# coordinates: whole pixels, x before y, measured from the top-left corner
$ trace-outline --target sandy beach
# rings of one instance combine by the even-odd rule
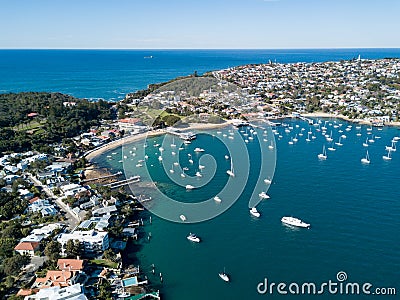
[[[164,129],[157,129],[159,130],[150,131],[143,133],[124,137],[101,146],[86,153],[85,156],[86,159],[91,162],[95,158],[103,153],[116,148],[120,147],[126,143],[130,143],[144,139],[148,137],[151,137],[165,134],[168,132]],[[190,123],[189,127],[183,128],[178,128],[183,132],[198,130],[207,130],[226,127],[232,123],[228,121],[220,124],[196,123]]]

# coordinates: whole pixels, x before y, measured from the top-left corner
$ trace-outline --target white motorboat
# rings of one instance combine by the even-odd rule
[[[310,226],[310,224],[306,223],[301,220],[297,218],[291,217],[282,217],[281,221],[282,223],[298,227],[307,228],[311,227]]]
[[[260,218],[260,214],[257,210],[256,207],[254,207],[250,209],[250,214],[253,215],[253,216],[258,218],[259,216]]]
[[[186,216],[182,214],[178,217],[184,222],[186,221]]]
[[[189,184],[187,186],[186,184],[186,189],[189,190],[194,189],[194,186],[193,186]]]
[[[204,152],[205,150],[201,148],[198,148],[198,147],[194,149],[194,152]]]
[[[187,237],[188,240],[193,242],[198,243],[201,241],[200,238],[195,235],[196,234],[190,233]]]
[[[267,178],[263,180],[265,181],[264,182],[267,184],[271,184],[272,182],[273,181]]]
[[[234,170],[227,170],[226,172],[229,176],[234,177],[235,175],[233,171]]]
[[[263,191],[264,192],[259,193],[259,197],[263,199],[269,199],[270,197],[267,193]]]
[[[222,202],[221,198],[218,196],[216,196],[215,195],[214,200],[218,203]]]

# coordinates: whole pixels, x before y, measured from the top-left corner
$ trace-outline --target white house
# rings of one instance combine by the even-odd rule
[[[33,295],[26,296],[23,300],[39,300],[43,299],[50,300],[57,300],[61,299],[68,300],[87,300],[87,297],[84,295],[82,285],[80,284],[75,284],[70,286],[64,287],[57,286],[46,288],[40,289],[38,293]]]
[[[62,233],[57,240],[61,243],[62,247],[62,253],[65,254],[65,247],[68,240],[78,240],[84,248],[85,252],[89,253],[105,251],[109,248],[109,240],[107,232],[101,232],[93,230],[87,231],[75,231],[71,233]]]

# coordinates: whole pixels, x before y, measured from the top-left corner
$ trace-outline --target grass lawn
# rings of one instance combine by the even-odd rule
[[[101,259],[93,259],[89,261],[91,262],[90,263],[100,266],[112,268],[117,268],[118,264],[109,260]]]
[[[40,129],[45,123],[45,121],[37,122],[39,121],[33,120],[31,122],[24,124],[19,125],[14,127],[13,129],[17,131],[27,131],[29,130],[34,131]]]

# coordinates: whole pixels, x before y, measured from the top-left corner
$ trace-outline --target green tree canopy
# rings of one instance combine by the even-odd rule
[[[61,248],[61,244],[57,241],[51,240],[46,246],[44,250],[44,253],[50,260],[55,261],[59,259],[60,258]]]

